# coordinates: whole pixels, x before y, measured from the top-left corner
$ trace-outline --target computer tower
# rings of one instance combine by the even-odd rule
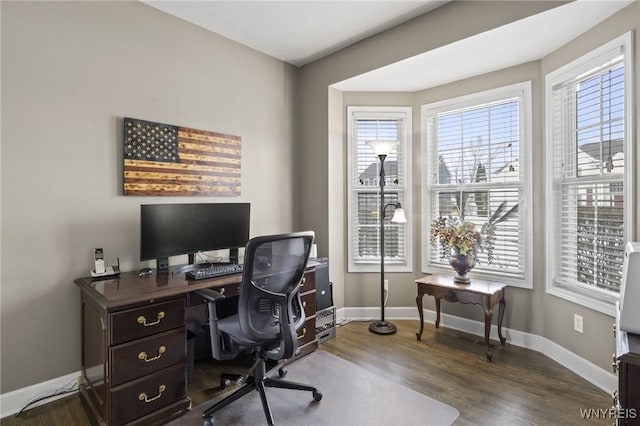
[[[316,260],[319,262],[316,266],[315,276],[316,284],[316,310],[319,311],[323,310],[333,305],[332,288],[332,284],[329,280],[328,263],[328,259],[324,258],[321,258]]]
[[[336,337],[336,309],[334,305],[330,307],[322,310],[317,311],[316,316],[316,336],[319,343],[322,343],[335,337]]]

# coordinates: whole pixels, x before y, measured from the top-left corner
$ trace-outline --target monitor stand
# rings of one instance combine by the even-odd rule
[[[169,261],[168,257],[163,257],[165,258],[160,258],[156,259],[156,268],[158,271],[167,270],[169,267]]]
[[[239,249],[237,248],[230,248],[229,251],[229,262],[234,264],[238,264],[239,262]]]

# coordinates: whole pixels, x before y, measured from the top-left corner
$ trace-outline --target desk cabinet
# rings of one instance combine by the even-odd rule
[[[108,310],[103,308],[83,291],[81,296],[82,328],[82,371],[80,387],[80,395],[92,418],[97,424],[119,425],[132,424],[160,424],[183,413],[190,408],[190,401],[186,394],[186,307],[185,296]]]
[[[242,274],[236,274],[197,281],[185,279],[183,273],[174,276],[167,272],[155,272],[152,276],[140,277],[134,272],[125,272],[112,279],[95,281],[88,277],[74,281],[81,288],[81,304],[82,362],[79,394],[93,423],[104,425],[147,425],[162,424],[183,414],[191,408],[191,401],[187,394],[187,295],[196,290],[212,288],[229,297],[238,296]],[[316,281],[314,264],[310,261],[300,289],[306,320],[298,332],[298,357],[314,351],[319,347],[315,332],[316,316]]]
[[[297,331],[298,345],[298,353],[295,358],[300,357],[312,352],[318,348],[318,342],[315,331],[316,321],[316,286],[315,267],[306,271],[301,284],[300,291],[301,299],[306,319],[302,327]]]
[[[614,326],[614,332],[616,340],[616,353],[614,357],[613,370],[618,374],[618,388],[613,397],[613,403],[616,410],[618,425],[640,425],[640,335],[628,333],[619,329],[619,310],[616,308],[616,322]]]

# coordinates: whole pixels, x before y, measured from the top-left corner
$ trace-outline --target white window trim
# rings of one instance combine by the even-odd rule
[[[412,180],[412,107],[351,106],[347,106],[347,180],[348,184],[347,191],[347,219],[348,238],[347,242],[348,250],[348,272],[380,272],[380,264],[362,265],[353,263],[353,230],[351,224],[351,220],[353,209],[353,183],[351,177],[351,173],[353,165],[353,121],[354,113],[365,114],[369,117],[381,119],[388,118],[404,118],[404,163],[405,177],[403,209],[407,218],[407,222],[404,227],[405,235],[404,234],[406,262],[404,265],[393,265],[385,263],[385,272],[413,272],[413,235],[411,214],[413,210],[412,193],[413,189]]]
[[[591,61],[619,46],[623,47],[625,53],[623,62],[625,71],[625,143],[624,212],[627,222],[625,226],[625,241],[631,241],[634,235],[634,222],[635,186],[634,182],[635,164],[634,142],[635,138],[633,124],[635,120],[633,105],[634,93],[633,42],[632,32],[628,32],[561,67],[551,72],[545,76],[545,92],[546,126],[545,135],[546,165],[545,169],[546,181],[545,187],[548,201],[554,192],[553,183],[553,127],[549,124],[553,122],[553,86],[579,74],[581,69]],[[547,201],[546,208],[546,245],[546,289],[547,293],[611,316],[615,316],[615,302],[619,299],[619,295],[603,290],[563,285],[554,281],[556,263],[553,224],[554,218],[553,203]]]
[[[532,121],[531,80],[498,88],[424,105],[421,110],[422,132],[422,149],[423,155],[428,156],[432,155],[428,139],[429,126],[426,117],[431,115],[465,106],[477,105],[488,102],[515,97],[522,97],[523,101],[520,110],[520,127],[522,144],[519,148],[523,158],[519,163],[523,168],[525,200],[519,200],[518,211],[522,217],[526,227],[524,234],[526,239],[524,246],[524,279],[518,279],[498,273],[481,272],[472,270],[468,275],[472,278],[482,279],[506,283],[512,286],[529,289],[533,288],[532,272],[533,268],[533,226],[531,206],[533,200],[532,183]],[[444,265],[429,264],[432,248],[427,230],[430,225],[431,199],[424,193],[428,187],[427,169],[422,165],[422,202],[421,245],[425,253],[422,257],[422,273],[439,273],[452,274],[452,269]]]

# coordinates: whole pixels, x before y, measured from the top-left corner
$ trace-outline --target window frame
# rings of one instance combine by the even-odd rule
[[[421,110],[422,132],[422,149],[424,160],[421,165],[422,169],[422,205],[421,246],[425,252],[422,258],[422,273],[439,273],[452,274],[452,269],[447,265],[431,263],[432,249],[429,236],[429,229],[432,219],[430,189],[427,165],[425,163],[431,157],[434,148],[431,141],[434,136],[430,129],[430,117],[445,112],[462,108],[472,107],[517,97],[521,98],[519,113],[519,123],[520,139],[518,164],[522,169],[522,180],[518,185],[524,188],[518,202],[518,213],[525,228],[523,234],[525,241],[523,245],[524,250],[523,261],[523,277],[519,278],[505,273],[473,270],[468,274],[471,278],[475,278],[501,282],[517,287],[529,289],[533,288],[532,270],[533,272],[533,225],[531,207],[533,202],[532,167],[532,87],[531,80],[517,83],[423,105]]]
[[[355,190],[352,179],[354,155],[353,126],[356,119],[368,118],[373,119],[403,119],[404,123],[402,147],[404,151],[403,162],[404,177],[403,198],[402,205],[408,220],[403,226],[404,230],[404,248],[405,258],[402,265],[385,263],[385,272],[413,272],[413,235],[411,214],[413,209],[412,194],[412,118],[413,110],[411,106],[347,106],[347,219],[348,272],[380,272],[380,262],[368,264],[354,263],[353,251],[354,231],[352,226],[354,210],[353,201],[353,194]],[[389,192],[389,188],[385,186],[385,195]]]
[[[546,200],[554,199],[556,192],[554,188],[554,143],[553,134],[554,112],[554,86],[577,78],[591,67],[602,66],[593,62],[620,46],[624,53],[623,63],[624,69],[624,142],[624,150],[625,166],[623,182],[624,188],[624,210],[625,225],[624,234],[625,242],[632,241],[635,234],[635,204],[636,200],[634,196],[635,190],[634,180],[635,170],[634,129],[634,62],[633,37],[631,32],[627,32],[566,64],[546,74],[545,79],[545,148],[546,152],[545,179]],[[554,226],[556,214],[554,201],[547,201],[545,210],[546,230],[546,293],[550,294],[611,316],[615,316],[615,302],[619,300],[619,293],[597,288],[588,288],[574,284],[557,282],[556,271],[558,267]]]

